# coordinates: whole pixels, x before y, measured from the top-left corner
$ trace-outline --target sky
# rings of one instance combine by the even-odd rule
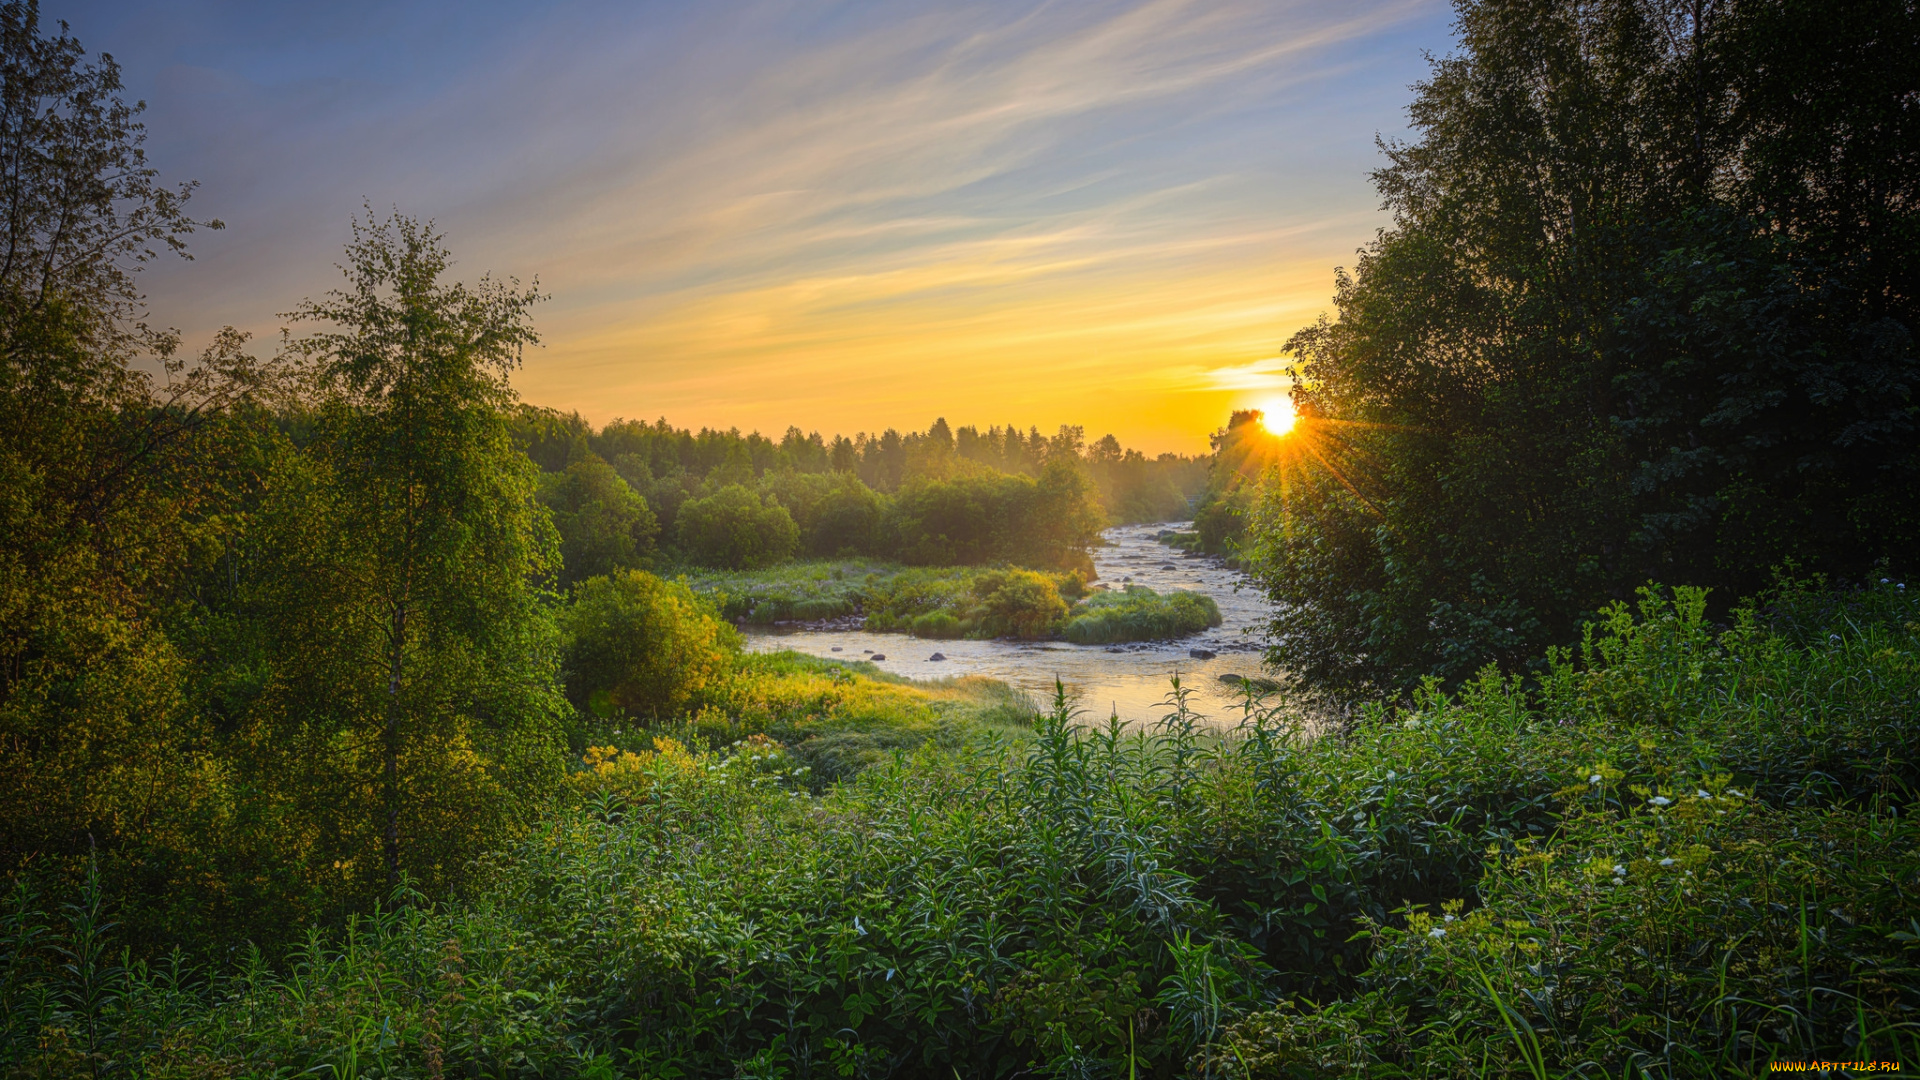
[[[1389,221],[1367,176],[1382,163],[1375,139],[1404,137],[1410,87],[1451,44],[1444,0],[674,0],[566,3],[271,3],[204,0],[43,0],[43,19],[65,19],[86,48],[120,62],[129,95],[147,101],[148,155],[167,180],[198,180],[191,210],[227,225],[191,238],[192,262],[160,259],[141,274],[155,323],[181,328],[191,349],[226,324],[252,331],[269,352],[292,307],[335,286],[351,219],[365,207],[435,220],[455,258],[454,275],[534,278],[550,298],[535,311],[543,342],[513,379],[524,400],[605,421],[665,417],[678,426],[849,433],[960,424],[1078,425],[1148,452],[1200,453],[1230,412],[1284,395],[1285,339],[1329,310],[1334,272]]]

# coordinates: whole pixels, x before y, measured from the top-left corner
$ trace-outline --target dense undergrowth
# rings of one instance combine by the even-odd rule
[[[796,694],[845,694],[839,716],[878,715],[890,686],[827,663],[785,657],[702,722],[589,751],[560,805],[516,847],[489,858],[474,896],[436,904],[414,895],[281,955],[129,960],[113,945],[113,899],[90,891],[61,906],[18,882],[0,929],[6,1070],[20,1075],[641,1076],[1729,1076],[1781,1059],[1911,1059],[1920,1047],[1920,831],[1910,822],[1920,704],[1920,605],[1889,584],[1864,593],[1791,592],[1715,631],[1691,590],[1617,609],[1533,686],[1490,670],[1449,696],[1430,686],[1404,707],[1366,707],[1343,729],[1313,734],[1291,707],[1248,700],[1241,723],[1222,738],[1184,707],[1177,686],[1157,730],[1076,726],[1064,699],[1032,724],[947,725],[929,704],[922,736],[828,785],[796,750],[831,734],[778,726]]]
[[[756,572],[708,573],[689,579],[694,590],[710,598],[724,617],[764,625],[787,621],[823,620],[863,614],[866,629],[909,633],[924,638],[1062,638],[1083,644],[1172,639],[1191,635],[1222,623],[1216,603],[1204,594],[1176,591],[1164,595],[1130,584],[1116,591],[1089,587],[1079,572],[1053,573],[1015,568],[908,568],[863,559],[791,564]]]

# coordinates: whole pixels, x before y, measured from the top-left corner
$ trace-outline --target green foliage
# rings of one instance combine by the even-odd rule
[[[893,761],[898,754],[930,746],[952,751],[987,733],[1020,734],[1034,722],[1034,706],[1025,696],[1000,683],[975,677],[917,682],[882,672],[870,664],[845,664],[795,653],[744,655],[731,678],[716,686],[692,720],[689,742],[718,747],[761,733],[778,740],[811,769],[814,784],[843,780],[868,767]]]
[[[1169,454],[1152,463],[1108,437],[1088,451],[1075,427],[1050,440],[1037,436],[1035,456],[997,454],[973,428],[954,433],[938,421],[929,432],[838,441],[847,459],[840,467],[819,437],[792,429],[777,443],[753,433],[675,430],[663,420],[651,425],[618,421],[597,432],[579,417],[520,406],[511,417],[515,440],[546,473],[577,472],[602,459],[646,503],[681,556],[702,567],[734,569],[768,567],[789,557],[881,557],[916,565],[986,565],[1006,562],[1038,569],[1091,568],[1087,550],[1108,518],[1102,506],[1123,505],[1129,520],[1185,517],[1187,501],[1180,487],[1199,473],[1196,462]],[[601,512],[576,522],[569,498],[613,506],[609,478],[595,477],[592,492],[565,497],[566,483],[553,479],[547,496],[568,552],[563,577],[573,582],[610,568],[626,533]],[[636,552],[646,549],[644,521],[634,530]],[[1004,472],[989,461],[1015,466]]]
[[[789,510],[800,530],[802,552],[815,557],[841,557],[878,553],[884,546],[883,520],[887,509],[884,499],[849,473],[801,473],[790,470],[767,474],[760,486],[767,497]]]
[[[1180,546],[1223,557],[1236,566],[1243,560],[1242,543],[1247,533],[1258,484],[1271,457],[1275,439],[1261,427],[1259,410],[1238,410],[1232,413],[1227,427],[1215,432],[1209,441],[1214,451],[1205,489],[1200,495],[1194,512],[1192,538],[1180,537]]]
[[[1215,602],[1205,594],[1177,591],[1162,596],[1143,586],[1128,585],[1122,590],[1093,593],[1075,606],[1059,631],[1067,640],[1084,644],[1177,639],[1221,625],[1222,617]]]
[[[738,484],[731,484],[705,497],[691,499],[680,505],[676,527],[681,546],[695,562],[708,566],[735,570],[763,567],[785,560],[798,549],[799,529],[790,513],[777,502],[764,503],[757,494]]]
[[[0,128],[7,132],[0,172],[0,206],[8,223],[7,258],[0,261],[0,322],[9,334],[56,302],[97,366],[92,375],[111,377],[135,349],[148,349],[167,359],[178,341],[137,321],[144,310],[134,276],[159,250],[184,254],[185,238],[197,227],[222,229],[220,221],[194,222],[184,211],[196,183],[166,186],[144,156],[143,101],[129,106],[121,97],[120,69],[109,54],[88,64],[85,51],[62,22],[53,36],[42,36],[38,2],[15,2],[0,7],[0,69],[4,69],[4,92],[0,94]],[[8,364],[25,359],[9,348]]]
[[[979,565],[1002,561],[1049,571],[1089,567],[1087,552],[1104,523],[1091,482],[1077,463],[1057,458],[1043,469],[1038,479],[1016,474],[967,473],[945,480],[918,480],[906,486],[893,500],[888,523],[903,562],[918,565]]]
[[[1176,591],[1162,596],[1143,586],[1127,586],[1123,591],[1088,591],[1078,570],[1055,575],[1016,568],[904,568],[890,564],[860,560],[790,564],[755,572],[700,574],[688,582],[697,593],[710,597],[725,618],[764,624],[865,614],[865,628],[877,631],[899,631],[934,639],[1010,637],[1030,640],[1060,637],[1086,644],[1178,638],[1221,624],[1217,606],[1204,595]]]
[[[871,587],[865,625],[874,630],[901,630],[926,637],[943,638],[971,637],[1041,639],[1051,636],[1069,608],[1058,592],[1058,578],[1034,571],[1012,568],[980,571],[909,570]]]
[[[1416,141],[1392,146],[1376,182],[1396,220],[1335,285],[1339,315],[1292,338],[1303,444],[1313,451],[1287,483],[1268,485],[1256,528],[1260,580],[1278,604],[1273,661],[1319,685],[1407,689],[1429,674],[1457,683],[1489,661],[1518,666],[1575,637],[1584,615],[1657,575],[1715,588],[1724,598],[1751,593],[1788,560],[1858,582],[1882,559],[1904,574],[1920,544],[1920,419],[1917,327],[1914,135],[1901,97],[1916,81],[1920,23],[1905,4],[1868,2],[1833,9],[1797,0],[1724,0],[1677,19],[1641,3],[1487,2],[1458,3],[1459,51],[1435,62],[1411,109]]]
[[[43,37],[36,4],[0,6],[0,126],[6,131],[0,171],[0,214],[8,223],[8,258],[0,261],[0,873],[34,867],[73,885],[89,856],[104,888],[176,898],[191,913],[202,881],[220,876],[222,844],[232,837],[232,799],[222,774],[220,720],[193,707],[191,645],[178,632],[177,617],[193,608],[201,576],[237,530],[241,496],[227,463],[248,458],[255,404],[276,381],[277,367],[246,354],[244,334],[221,330],[195,364],[176,354],[178,340],[136,322],[145,309],[134,283],[139,266],[160,251],[179,251],[196,225],[183,211],[193,184],[167,188],[144,158],[140,105],[123,102],[117,65],[105,55],[92,62],[63,26]],[[164,919],[145,912],[132,936],[145,944],[167,932]]]
[[[901,568],[895,564],[861,559],[813,562],[794,562],[752,571],[700,571],[686,578],[695,591],[710,600],[725,619],[765,624],[793,620],[829,619],[859,613],[877,584],[900,572]]]
[[[539,486],[539,500],[547,507],[560,538],[560,578],[562,586],[620,570],[636,568],[645,564],[660,526],[646,503],[611,466],[596,458],[578,460],[561,471],[542,474]]]
[[[341,289],[302,305],[293,316],[329,326],[296,343],[317,388],[316,437],[268,505],[264,576],[250,590],[267,615],[260,629],[270,644],[266,686],[246,717],[273,751],[301,761],[291,777],[280,760],[258,761],[267,784],[319,815],[334,865],[358,868],[349,880],[376,896],[397,887],[402,874],[438,890],[464,870],[458,853],[501,842],[560,771],[557,740],[564,706],[554,688],[558,654],[551,619],[533,582],[554,564],[554,531],[535,498],[537,471],[513,446],[502,414],[512,397],[506,378],[535,336],[527,315],[538,294],[485,278],[475,287],[440,280],[451,258],[430,225],[398,217],[356,225]]]
[[[992,571],[975,578],[971,590],[973,603],[969,610],[980,631],[987,636],[1035,639],[1051,635],[1068,610],[1053,578],[1031,571],[1011,569],[1004,571]]]
[[[577,586],[562,619],[566,638],[565,667],[568,696],[578,710],[605,719],[624,715],[655,719],[675,715],[730,672],[740,647],[738,634],[682,582],[669,582],[642,571],[630,570],[588,580]]]
[[[21,890],[0,925],[7,1067],[50,1069],[85,1055],[121,1068],[377,1065],[387,1075],[509,1071],[570,1076],[594,1061],[641,1074],[724,1075],[744,1064],[790,1075],[865,1070],[981,1076],[1069,1070],[1252,1077],[1626,1074],[1707,1078],[1760,1070],[1769,1059],[1898,1059],[1914,1048],[1916,839],[1908,812],[1919,780],[1912,702],[1920,691],[1920,607],[1892,582],[1864,593],[1784,592],[1717,633],[1701,620],[1698,593],[1648,593],[1638,611],[1611,613],[1582,659],[1557,655],[1537,690],[1491,669],[1452,696],[1430,685],[1407,707],[1365,707],[1347,730],[1313,732],[1291,705],[1250,701],[1238,731],[1206,738],[1176,689],[1154,731],[1077,727],[1064,700],[1030,728],[974,726],[989,713],[959,685],[945,699],[810,657],[750,657],[682,738],[590,751],[570,802],[498,859],[472,902],[422,903],[314,938],[283,961],[177,974],[113,961],[111,917],[97,897],[58,917]]]
[[[1107,520],[1117,524],[1186,520],[1193,515],[1189,496],[1203,488],[1206,478],[1206,460],[1166,454],[1150,461],[1140,451],[1123,449],[1115,436],[1108,434],[1087,448],[1085,458],[1089,472],[1098,489]]]

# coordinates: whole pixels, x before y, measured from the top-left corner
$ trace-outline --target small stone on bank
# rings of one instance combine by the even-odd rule
[[[947,658],[941,653],[935,652],[927,659],[931,662],[943,661]]]

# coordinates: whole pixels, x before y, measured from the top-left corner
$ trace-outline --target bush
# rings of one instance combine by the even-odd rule
[[[1615,1074],[1718,1077],[1761,1074],[1770,1058],[1899,1059],[1920,1045],[1909,1017],[1920,1005],[1910,893],[1920,874],[1920,829],[1907,814],[1830,808],[1774,810],[1719,778],[1673,774],[1674,786],[1626,785],[1608,768],[1599,783],[1577,785],[1563,829],[1538,843],[1523,839],[1488,864],[1472,895],[1366,924],[1375,948],[1358,996],[1320,1009],[1286,1004],[1239,1022],[1199,1066],[1255,1079],[1332,1074],[1352,1076],[1565,1074],[1590,1061]]]
[[[1068,607],[1059,594],[1055,576],[1029,570],[1012,568],[980,571],[954,570],[909,570],[870,585],[866,627],[875,630],[898,630],[929,637],[1011,637],[1032,640],[1051,636]]]
[[[562,621],[567,634],[566,679],[568,698],[582,711],[601,717],[624,715],[657,718],[673,715],[728,674],[739,648],[739,635],[683,583],[665,581],[643,571],[628,572],[591,579],[578,586]]]
[[[1187,636],[1222,624],[1222,617],[1215,602],[1206,595],[1178,590],[1162,596],[1143,586],[1129,585],[1124,590],[1095,593],[1079,603],[1062,627],[1061,634],[1069,641],[1086,644],[1172,639]]]
[[[762,568],[788,559],[798,549],[799,529],[789,512],[777,503],[764,504],[758,495],[739,485],[730,485],[704,498],[690,499],[680,506],[676,521],[680,542],[690,558],[702,565],[730,569]]]
[[[993,637],[1010,637],[1032,640],[1051,636],[1069,610],[1052,577],[1028,570],[1009,569],[985,573],[975,579],[971,590],[975,603],[970,614],[982,635]]]
[[[954,639],[962,637],[964,633],[960,620],[950,613],[943,610],[915,617],[911,623],[911,633],[916,637],[942,639]]]

